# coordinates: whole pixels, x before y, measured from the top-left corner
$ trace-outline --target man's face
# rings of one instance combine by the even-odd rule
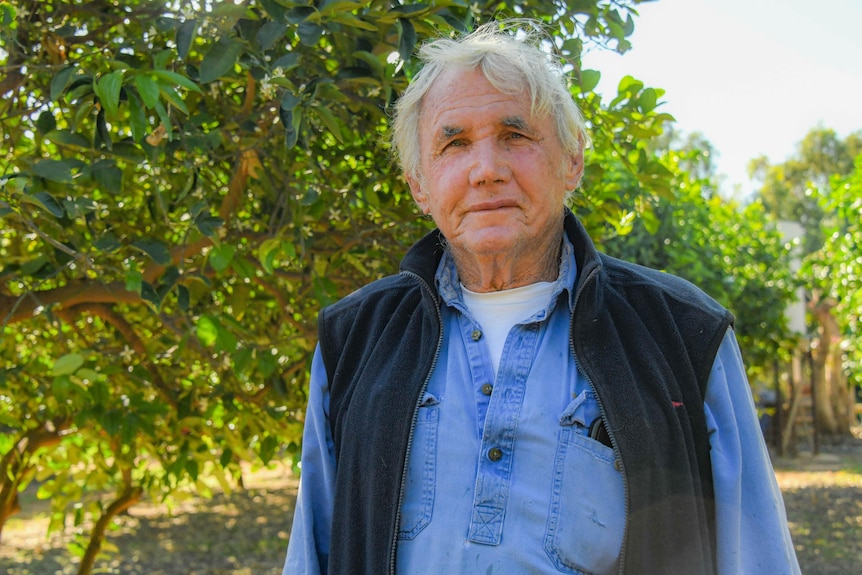
[[[425,214],[430,214],[453,250],[479,257],[504,255],[512,258],[516,265],[520,257],[533,258],[559,246],[564,196],[578,184],[583,168],[583,154],[567,155],[559,141],[552,117],[532,118],[528,93],[504,94],[493,87],[479,70],[454,70],[445,71],[424,98],[419,125],[421,178],[407,178],[415,200]]]

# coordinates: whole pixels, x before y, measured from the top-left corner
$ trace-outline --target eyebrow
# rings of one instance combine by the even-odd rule
[[[440,140],[446,140],[461,134],[464,130],[463,128],[454,126],[442,126],[440,133]]]
[[[509,128],[513,128],[517,130],[530,133],[534,133],[527,122],[520,116],[508,116],[500,120],[500,125]],[[441,127],[437,140],[442,142],[453,138],[461,134],[466,130],[462,127],[449,125],[445,125]]]
[[[520,116],[510,116],[503,118],[501,124],[505,126],[528,132],[532,132],[527,122]]]

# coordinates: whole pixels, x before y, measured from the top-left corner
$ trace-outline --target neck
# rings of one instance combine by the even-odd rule
[[[481,293],[511,289],[544,281],[554,281],[558,278],[561,253],[561,246],[558,241],[553,248],[541,251],[540,257],[533,253],[514,256],[510,253],[485,255],[477,255],[450,248],[461,283],[471,291]]]

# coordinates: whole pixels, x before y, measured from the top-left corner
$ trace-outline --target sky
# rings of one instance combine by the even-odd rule
[[[632,75],[648,86],[666,90],[660,110],[673,115],[681,132],[701,132],[719,153],[715,160],[723,194],[744,197],[756,189],[746,173],[749,160],[765,154],[772,163],[780,163],[793,155],[799,142],[813,127],[833,128],[841,137],[862,129],[862,0],[660,0],[639,5],[630,51],[623,55],[595,49],[583,57],[583,67],[600,71],[603,76],[597,90],[609,99],[616,94],[616,86],[623,75]]]

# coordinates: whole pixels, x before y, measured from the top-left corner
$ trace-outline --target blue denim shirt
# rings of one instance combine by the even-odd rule
[[[421,405],[408,459],[407,482],[402,500],[396,572],[409,574],[508,573],[616,573],[626,519],[622,478],[616,468],[612,449],[589,437],[589,426],[600,414],[592,388],[580,375],[570,350],[569,333],[572,296],[567,287],[573,285],[577,271],[571,247],[566,241],[559,278],[546,308],[510,330],[495,378],[479,326],[464,307],[453,261],[444,257],[437,274],[437,288],[443,301],[444,344]],[[718,352],[707,388],[705,406],[710,436],[715,491],[719,573],[799,573],[784,513],[784,508],[760,431],[735,338],[730,330]],[[303,441],[302,476],[284,574],[325,574],[332,509],[335,462],[328,422],[328,380],[318,353],[314,357],[308,410]]]

